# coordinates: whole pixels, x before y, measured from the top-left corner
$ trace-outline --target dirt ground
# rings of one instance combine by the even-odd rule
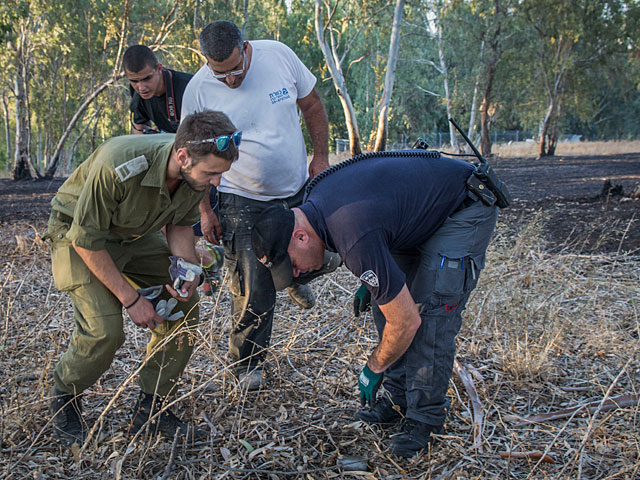
[[[194,445],[170,439],[126,436],[138,389],[134,384],[149,334],[124,318],[125,341],[107,372],[85,393],[83,418],[91,432],[83,448],[64,449],[54,441],[48,405],[53,367],[68,346],[74,313],[68,294],[55,290],[47,243],[40,241],[49,212],[49,202],[63,181],[19,182],[0,180],[0,376],[0,480],[31,478],[118,479],[300,479],[453,480],[524,479],[640,480],[640,320],[638,294],[640,275],[640,229],[636,226],[640,201],[621,196],[599,197],[605,178],[630,193],[640,181],[640,154],[497,160],[492,163],[509,185],[515,199],[511,208],[503,209],[479,285],[469,301],[457,342],[459,366],[449,386],[450,409],[445,430],[432,450],[406,461],[388,453],[388,437],[398,430],[375,428],[353,420],[359,405],[356,377],[378,340],[370,311],[357,318],[352,313],[353,294],[360,282],[343,267],[313,283],[317,306],[303,312],[281,292],[275,305],[274,328],[266,361],[267,384],[257,392],[243,392],[237,385],[227,353],[232,318],[227,274],[215,297],[201,296],[199,328],[183,333],[196,346],[170,409],[208,434],[207,439]],[[357,472],[344,471],[347,462],[362,464]]]
[[[514,199],[512,206],[501,212],[501,220],[516,230],[538,213],[543,216],[544,230],[543,238],[548,242],[547,248],[551,250],[568,250],[581,253],[632,252],[640,250],[640,228],[633,228],[633,220],[637,221],[640,201],[630,201],[628,196],[640,182],[640,152],[621,155],[576,156],[555,157],[538,160],[530,158],[499,158],[492,161],[495,169],[507,183]],[[26,221],[40,223],[48,218],[51,199],[64,180],[56,178],[52,180],[15,182],[7,179],[0,179],[0,224]],[[625,195],[600,196],[605,179],[610,179],[613,185],[621,185]]]

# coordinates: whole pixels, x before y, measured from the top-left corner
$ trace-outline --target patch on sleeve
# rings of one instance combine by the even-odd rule
[[[371,270],[367,270],[367,271],[363,273],[360,277],[360,280],[369,285],[375,288],[379,287],[379,283],[377,275]]]
[[[123,182],[131,178],[148,169],[149,165],[144,154],[134,158],[115,168],[116,173],[122,182]]]

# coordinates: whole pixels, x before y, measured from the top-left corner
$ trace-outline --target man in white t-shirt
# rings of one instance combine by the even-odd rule
[[[188,84],[183,99],[182,118],[193,112],[208,109],[224,111],[242,133],[242,142],[239,147],[239,158],[223,176],[219,188],[220,222],[206,201],[200,204],[202,230],[206,239],[214,243],[221,237],[225,250],[226,262],[230,275],[233,323],[230,335],[230,353],[236,374],[246,388],[253,389],[259,387],[264,379],[262,364],[271,334],[276,293],[269,270],[257,260],[252,251],[250,227],[263,210],[275,204],[293,208],[301,203],[307,180],[328,167],[328,120],[322,101],[314,89],[316,78],[289,47],[279,42],[270,40],[244,41],[238,27],[230,21],[216,21],[205,27],[200,36],[201,50],[207,61]],[[340,263],[339,256],[327,255],[324,267],[288,289],[290,297],[304,308],[311,308],[315,300],[309,287],[303,283],[318,275],[335,269]],[[298,107],[302,113],[314,150],[313,158],[308,167],[305,145],[298,112]]]

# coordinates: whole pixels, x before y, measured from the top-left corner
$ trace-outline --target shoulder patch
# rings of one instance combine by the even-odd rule
[[[367,270],[367,271],[363,273],[360,277],[360,280],[369,285],[375,288],[379,287],[379,283],[377,275],[371,270]]]
[[[149,165],[144,154],[134,158],[115,168],[116,173],[122,182],[123,182],[131,178],[148,169]]]

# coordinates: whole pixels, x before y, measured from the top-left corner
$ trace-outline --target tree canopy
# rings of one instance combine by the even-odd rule
[[[491,130],[524,130],[532,133],[539,143],[539,155],[552,155],[560,134],[573,133],[591,139],[637,138],[640,133],[640,66],[638,62],[640,35],[640,6],[638,0],[405,0],[275,0],[255,1],[183,0],[90,0],[85,1],[5,0],[0,4],[0,55],[3,141],[0,145],[0,166],[12,171],[15,178],[66,175],[98,144],[108,137],[130,133],[129,93],[122,69],[122,54],[129,44],[148,44],[165,66],[194,73],[202,63],[197,37],[202,28],[214,19],[230,19],[242,27],[247,39],[275,38],[289,45],[318,78],[317,89],[324,100],[329,117],[331,139],[350,139],[356,151],[375,148],[382,118],[386,121],[382,146],[449,129],[448,116],[453,116],[476,139],[482,139],[482,151],[490,151]]]

